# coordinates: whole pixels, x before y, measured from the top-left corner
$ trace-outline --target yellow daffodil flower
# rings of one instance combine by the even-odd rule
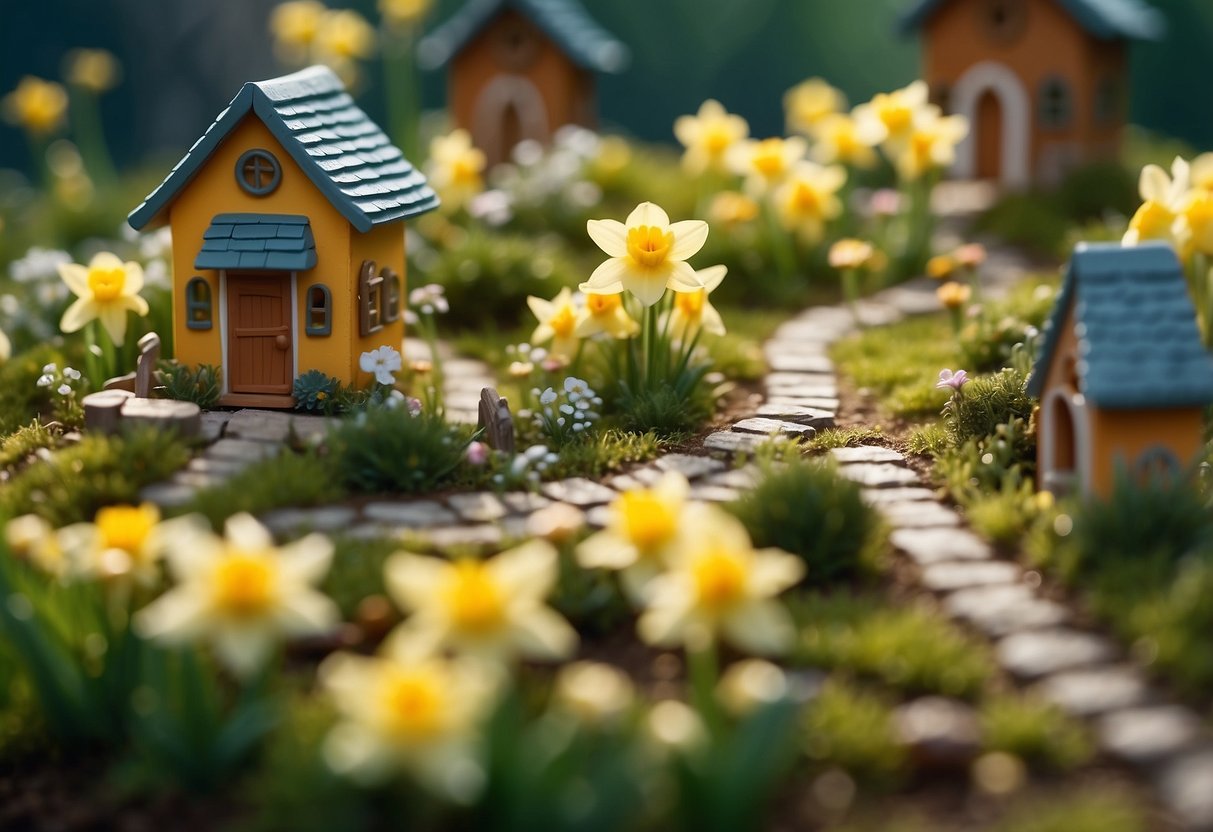
[[[1187,196],[1175,221],[1174,234],[1185,259],[1197,252],[1205,256],[1213,256],[1213,191],[1194,189]]]
[[[68,577],[72,565],[59,543],[59,538],[54,528],[43,518],[33,514],[28,514],[14,518],[6,523],[4,529],[5,540],[13,555],[27,559],[39,569],[50,575],[61,579]]]
[[[484,189],[483,173],[486,166],[486,155],[473,145],[470,133],[463,129],[458,129],[445,136],[437,136],[431,141],[430,158],[426,170],[427,177],[441,198],[444,212],[453,212],[463,207]]]
[[[102,252],[94,256],[87,267],[77,264],[60,264],[57,269],[63,281],[77,298],[65,311],[60,322],[60,329],[65,333],[76,332],[93,320],[98,319],[115,344],[123,343],[127,326],[127,312],[133,312],[141,318],[149,313],[148,302],[137,293],[142,289],[144,280],[142,268],[138,263],[131,261],[124,262],[112,253]]]
[[[543,602],[557,579],[558,563],[556,548],[544,541],[535,540],[485,560],[464,559],[454,562],[402,552],[390,558],[384,571],[388,590],[397,603],[412,615],[390,638],[414,640],[435,650],[447,649],[500,664],[520,658],[531,660],[557,660],[567,658],[575,651],[579,640],[575,631],[562,617]]]
[[[383,19],[389,26],[397,28],[406,28],[415,26],[426,16],[432,5],[432,0],[379,0],[378,8]]]
[[[874,148],[880,143],[882,132],[862,125],[850,115],[842,113],[832,113],[819,120],[815,130],[816,141],[809,152],[813,160],[822,164],[841,164],[866,169],[874,167],[879,162]]]
[[[719,507],[708,505],[694,505],[683,520],[686,531],[671,559],[671,570],[652,580],[647,606],[637,625],[644,642],[663,647],[682,645],[692,650],[703,650],[722,638],[740,650],[759,655],[783,654],[792,644],[796,631],[790,615],[774,597],[799,582],[806,571],[802,559],[776,549],[755,550],[742,523]]]
[[[950,277],[956,270],[958,265],[956,260],[952,255],[946,254],[942,254],[931,257],[926,264],[926,271],[929,277],[939,280],[943,280]]]
[[[1189,188],[1190,168],[1186,161],[1177,156],[1172,165],[1172,172],[1170,176],[1159,166],[1151,164],[1144,167],[1139,178],[1139,192],[1143,202],[1132,218],[1122,241],[1124,245],[1136,245],[1145,240],[1161,240],[1179,248],[1175,235],[1176,221]]]
[[[325,6],[318,0],[290,0],[276,6],[270,16],[269,28],[275,42],[275,48],[281,59],[290,64],[301,64],[306,62],[317,39],[322,19],[327,11]]]
[[[931,172],[951,166],[955,160],[956,147],[969,132],[968,120],[959,115],[941,116],[924,112],[917,117],[900,153],[896,157],[895,162],[898,173],[903,181],[913,181]]]
[[[644,306],[649,307],[660,301],[667,287],[676,291],[687,291],[701,287],[691,266],[684,262],[701,249],[708,235],[708,224],[702,221],[688,220],[671,224],[667,213],[654,203],[641,203],[628,217],[626,224],[613,220],[590,220],[587,224],[588,235],[611,258],[599,266],[579,290],[588,294],[618,294],[626,290],[634,294]]]
[[[360,13],[347,9],[326,11],[320,19],[314,42],[320,54],[341,61],[350,61],[368,58],[375,51],[375,31]]]
[[[1189,176],[1191,188],[1207,191],[1213,191],[1213,152],[1206,152],[1194,158],[1190,164]]]
[[[970,302],[971,294],[971,289],[967,284],[951,281],[940,285],[936,290],[937,298],[944,307],[951,310],[960,309]]]
[[[915,124],[923,115],[938,115],[938,108],[928,103],[929,88],[923,80],[917,80],[904,88],[890,93],[877,94],[870,102],[856,107],[853,114],[860,128],[867,134],[881,136],[880,140],[894,157],[900,153],[911,135]]]
[[[624,588],[635,601],[643,600],[648,584],[666,568],[666,561],[683,526],[683,517],[687,504],[689,485],[685,477],[675,472],[667,472],[654,486],[626,491],[609,505],[606,528],[583,541],[576,549],[576,559],[583,568],[621,570]]]
[[[572,291],[566,287],[560,291],[556,297],[549,301],[535,296],[528,296],[527,301],[528,306],[537,319],[538,324],[531,337],[531,344],[538,345],[551,342],[548,349],[550,354],[563,356],[571,361],[576,357],[581,337],[577,332],[587,314],[575,304]]]
[[[774,204],[779,217],[785,228],[798,234],[809,244],[816,244],[824,237],[825,224],[841,215],[844,207],[837,194],[846,181],[846,172],[841,166],[822,166],[806,160],[796,165],[787,180],[774,193]]]
[[[844,238],[832,244],[828,253],[828,262],[831,267],[837,269],[860,269],[868,266],[874,257],[875,251],[872,245],[866,241],[850,238]]]
[[[722,191],[714,196],[709,207],[709,216],[713,223],[717,223],[730,227],[741,225],[754,221],[758,216],[761,209],[758,202],[745,194],[735,191]]]
[[[681,163],[688,174],[696,176],[708,171],[719,173],[729,172],[726,157],[729,149],[749,136],[749,126],[744,118],[727,112],[718,101],[710,99],[703,103],[696,116],[684,115],[675,120],[674,133],[685,149]]]
[[[784,97],[784,106],[787,124],[789,131],[810,135],[817,135],[817,129],[827,117],[837,113],[847,106],[846,99],[842,92],[822,79],[814,76],[789,90]]]
[[[704,284],[702,289],[685,292],[679,291],[674,293],[672,310],[663,320],[661,325],[668,331],[671,338],[683,343],[688,343],[700,331],[719,336],[727,333],[721,316],[708,299],[711,292],[718,287],[727,273],[727,268],[724,264],[697,271],[696,275]]]
[[[103,49],[77,49],[69,52],[65,62],[65,77],[69,84],[99,94],[114,88],[120,82],[122,73],[121,65],[112,53]]]
[[[574,333],[579,338],[587,338],[603,333],[615,338],[629,338],[639,332],[640,325],[629,316],[623,306],[621,294],[591,294],[586,295],[583,313]]]
[[[335,706],[339,720],[323,741],[323,757],[332,770],[364,785],[377,785],[399,771],[409,772],[430,789],[461,803],[474,799],[485,779],[478,748],[481,731],[498,694],[498,680],[486,666],[465,658],[446,658],[421,651],[416,643],[392,640],[374,658],[338,652],[325,659],[317,670],[320,684]]]
[[[737,144],[728,152],[728,160],[732,170],[745,178],[745,190],[754,197],[760,197],[769,193],[787,178],[796,166],[806,155],[808,148],[806,140],[798,136],[787,138],[769,138],[761,141],[749,140]]]
[[[52,133],[60,128],[65,118],[68,102],[67,94],[62,85],[32,76],[25,76],[20,81],[16,89],[5,96],[0,107],[7,121],[24,129],[29,133],[40,136]]]
[[[12,346],[11,341],[3,331],[0,331],[0,363],[1,363],[10,359],[12,354]]]
[[[223,539],[208,532],[172,535],[166,563],[177,585],[135,615],[135,629],[142,637],[171,644],[205,639],[211,642],[219,659],[236,675],[246,677],[256,672],[271,655],[277,641],[283,638],[316,635],[330,630],[341,619],[337,607],[328,597],[313,588],[327,574],[334,550],[328,538],[314,534],[280,548],[274,546],[270,533],[249,514],[237,514],[227,520]]]
[[[121,505],[102,508],[96,514],[92,523],[77,523],[59,530],[59,545],[73,565],[73,571],[79,574],[104,580],[124,580],[128,578],[143,586],[154,586],[160,578],[160,561],[169,547],[171,534],[192,531],[184,526],[184,522],[195,523],[191,518],[161,524],[160,510],[153,504],[145,503],[139,506]]]
[[[744,716],[763,706],[783,700],[789,693],[788,678],[781,668],[763,659],[747,659],[731,664],[723,674],[717,686],[716,695],[725,708],[735,716]]]
[[[580,661],[562,667],[555,680],[553,694],[554,704],[562,711],[570,714],[585,723],[593,725],[608,723],[624,714],[632,705],[635,699],[635,687],[626,673],[611,665],[599,662]]]

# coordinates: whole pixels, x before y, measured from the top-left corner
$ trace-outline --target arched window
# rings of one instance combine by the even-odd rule
[[[1170,485],[1178,481],[1182,474],[1183,469],[1178,459],[1170,450],[1160,445],[1155,445],[1144,451],[1135,463],[1136,478],[1139,485]]]
[[[1122,79],[1117,75],[1105,75],[1098,83],[1096,90],[1095,107],[1095,116],[1097,124],[1104,126],[1113,125],[1121,121],[1123,109],[1123,88]]]
[[[306,335],[315,337],[331,335],[332,327],[332,300],[330,288],[323,284],[314,284],[308,287],[306,295],[306,314],[305,331]]]
[[[213,313],[212,292],[209,282],[200,276],[195,276],[187,282],[185,291],[186,315],[186,325],[189,330],[208,330],[212,328]]]
[[[1069,84],[1063,79],[1057,76],[1053,76],[1043,81],[1039,89],[1038,114],[1041,127],[1048,130],[1060,130],[1069,127],[1073,116],[1073,98]]]
[[[385,322],[390,323],[394,322],[400,318],[401,310],[401,279],[390,267],[384,267],[381,272],[383,279],[383,318]]]
[[[384,279],[382,274],[376,274],[376,263],[369,261],[363,261],[358,278],[358,293],[360,329],[360,336],[367,336],[383,328],[383,287]]]

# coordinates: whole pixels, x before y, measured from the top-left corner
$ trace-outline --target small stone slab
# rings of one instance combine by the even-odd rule
[[[456,522],[458,518],[454,513],[434,500],[419,500],[410,502],[378,502],[369,504],[363,508],[363,516],[368,520],[406,528],[427,528]]]
[[[944,603],[945,610],[954,617],[967,621],[988,636],[996,638],[1020,631],[1054,627],[1070,620],[1070,611],[1057,603],[1040,598],[1023,583],[988,585],[959,590],[948,597]]]
[[[757,417],[804,425],[820,430],[835,427],[835,415],[834,411],[795,405],[773,404],[769,402],[760,406],[756,413]]]
[[[222,436],[227,423],[233,414],[226,411],[204,411],[200,417],[200,438],[209,443],[216,441]]]
[[[964,530],[942,529],[898,529],[891,532],[890,539],[895,547],[904,552],[921,566],[939,562],[959,560],[985,560],[991,558],[993,553],[989,545],[972,533]]]
[[[767,404],[772,406],[783,407],[789,406],[815,409],[836,413],[840,405],[840,401],[836,395],[830,396],[822,396],[794,394],[785,389],[770,392],[767,398]]]
[[[732,488],[703,484],[691,486],[690,495],[691,499],[704,502],[732,502],[741,496],[739,492]]]
[[[510,512],[517,514],[528,514],[543,508],[551,504],[551,500],[536,493],[525,491],[517,491],[501,494],[500,500]]]
[[[923,568],[920,580],[927,589],[937,592],[952,592],[968,588],[1012,584],[1022,577],[1022,569],[1015,564],[1005,561],[990,560],[988,561],[964,561],[937,563]]]
[[[422,534],[430,545],[441,550],[456,549],[489,552],[501,545],[503,538],[503,532],[496,525],[479,524],[475,525],[455,525],[428,529]]]
[[[310,414],[295,414],[292,420],[292,432],[297,439],[308,446],[318,444],[325,439],[330,429],[335,425],[338,420],[334,418]]]
[[[959,767],[968,765],[982,750],[982,734],[980,720],[972,707],[960,701],[938,696],[926,696],[897,707],[892,716],[894,729],[900,742],[907,748],[918,763],[930,767]]]
[[[905,463],[905,456],[894,450],[880,446],[860,446],[858,447],[844,447],[831,449],[830,454],[839,464],[844,465],[863,463]]]
[[[144,425],[158,429],[173,429],[183,438],[197,437],[201,431],[201,410],[198,405],[190,402],[163,399],[129,398],[123,403],[121,409],[123,427]]]
[[[1213,782],[1213,744],[1203,744],[1163,764],[1157,774],[1155,780],[1162,802],[1183,821],[1185,828],[1192,830],[1213,830]]]
[[[344,531],[355,520],[357,513],[353,508],[345,506],[324,506],[312,508],[286,508],[273,510],[262,516],[262,522],[276,534],[284,535],[303,530],[326,532]]]
[[[586,525],[592,528],[599,529],[604,528],[610,524],[611,518],[611,513],[608,506],[603,505],[590,508],[586,513]]]
[[[212,474],[229,477],[244,470],[251,462],[244,460],[210,458],[202,456],[190,460],[186,467],[186,471],[208,474]]]
[[[677,453],[671,453],[655,461],[656,468],[664,472],[673,471],[681,474],[689,480],[693,480],[725,470],[726,464],[721,461],[711,457]]]
[[[777,372],[805,373],[820,375],[833,375],[835,367],[832,361],[823,354],[815,355],[791,352],[775,351],[774,349],[767,352],[767,362],[771,370]]]
[[[476,523],[485,523],[497,520],[505,516],[508,512],[507,508],[496,495],[486,492],[457,494],[448,498],[447,502],[463,520]]]
[[[259,461],[277,455],[283,448],[279,444],[226,437],[226,436],[207,448],[204,456],[208,458],[244,461]]]
[[[751,451],[758,446],[770,440],[767,436],[729,431],[719,431],[711,434],[704,440],[703,447],[710,450],[721,451],[730,453]]]
[[[1111,754],[1136,765],[1147,765],[1190,748],[1202,738],[1202,721],[1190,709],[1177,705],[1156,705],[1114,711],[1100,718],[1096,723],[1095,732],[1101,748]]]
[[[930,489],[919,487],[903,487],[901,488],[888,488],[864,489],[861,493],[861,498],[870,505],[878,507],[887,504],[933,501],[937,500],[937,494]]]
[[[766,435],[781,435],[793,437],[810,438],[816,434],[816,429],[807,425],[767,418],[754,417],[741,420],[732,426],[732,430],[747,433]]]
[[[896,528],[934,528],[959,527],[961,523],[960,517],[953,511],[938,503],[918,500],[905,502],[888,502],[880,504],[876,507],[889,523]]]
[[[870,463],[858,463],[845,466],[839,469],[839,474],[866,487],[872,488],[905,486],[918,484],[919,479],[917,474],[905,467],[887,463],[874,464]]]
[[[162,507],[171,508],[182,506],[192,501],[197,493],[197,489],[180,483],[163,482],[147,486],[139,492],[140,500],[153,503]]]
[[[1045,630],[1014,633],[997,644],[997,659],[1002,667],[1017,677],[1028,679],[1034,679],[1067,670],[1110,662],[1116,657],[1116,649],[1110,641],[1102,637],[1067,628],[1056,628]]]
[[[1140,669],[1130,665],[1100,666],[1063,672],[1046,678],[1036,686],[1035,690],[1040,696],[1076,717],[1089,718],[1110,711],[1136,707],[1147,704],[1153,696]]]
[[[203,490],[225,485],[230,478],[231,474],[205,473],[195,471],[183,470],[172,475],[168,482],[190,487],[196,490]]]
[[[108,389],[86,395],[81,401],[84,411],[85,428],[90,431],[95,431],[108,434],[117,431],[121,425],[123,404],[134,395],[131,391],[116,389]]]
[[[583,508],[610,502],[618,496],[617,492],[606,486],[585,478],[573,478],[547,483],[541,486],[541,492],[550,499]]]
[[[706,484],[731,488],[743,491],[751,489],[761,480],[762,476],[758,469],[750,464],[740,468],[732,469],[707,477]]]
[[[291,431],[292,416],[288,413],[277,411],[244,409],[233,414],[224,432],[225,436],[256,441],[281,443],[286,441]]]

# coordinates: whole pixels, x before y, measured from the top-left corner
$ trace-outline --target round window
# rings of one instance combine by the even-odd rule
[[[255,196],[264,196],[275,190],[281,179],[281,168],[273,154],[263,149],[255,149],[245,152],[238,160],[235,171],[237,182],[244,191]]]

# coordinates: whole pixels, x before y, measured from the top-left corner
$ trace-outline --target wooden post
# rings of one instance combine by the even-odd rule
[[[481,397],[478,409],[478,428],[484,430],[484,440],[491,448],[512,454],[515,448],[514,430],[512,418],[507,400],[499,396],[496,390],[486,386],[481,392]]]

